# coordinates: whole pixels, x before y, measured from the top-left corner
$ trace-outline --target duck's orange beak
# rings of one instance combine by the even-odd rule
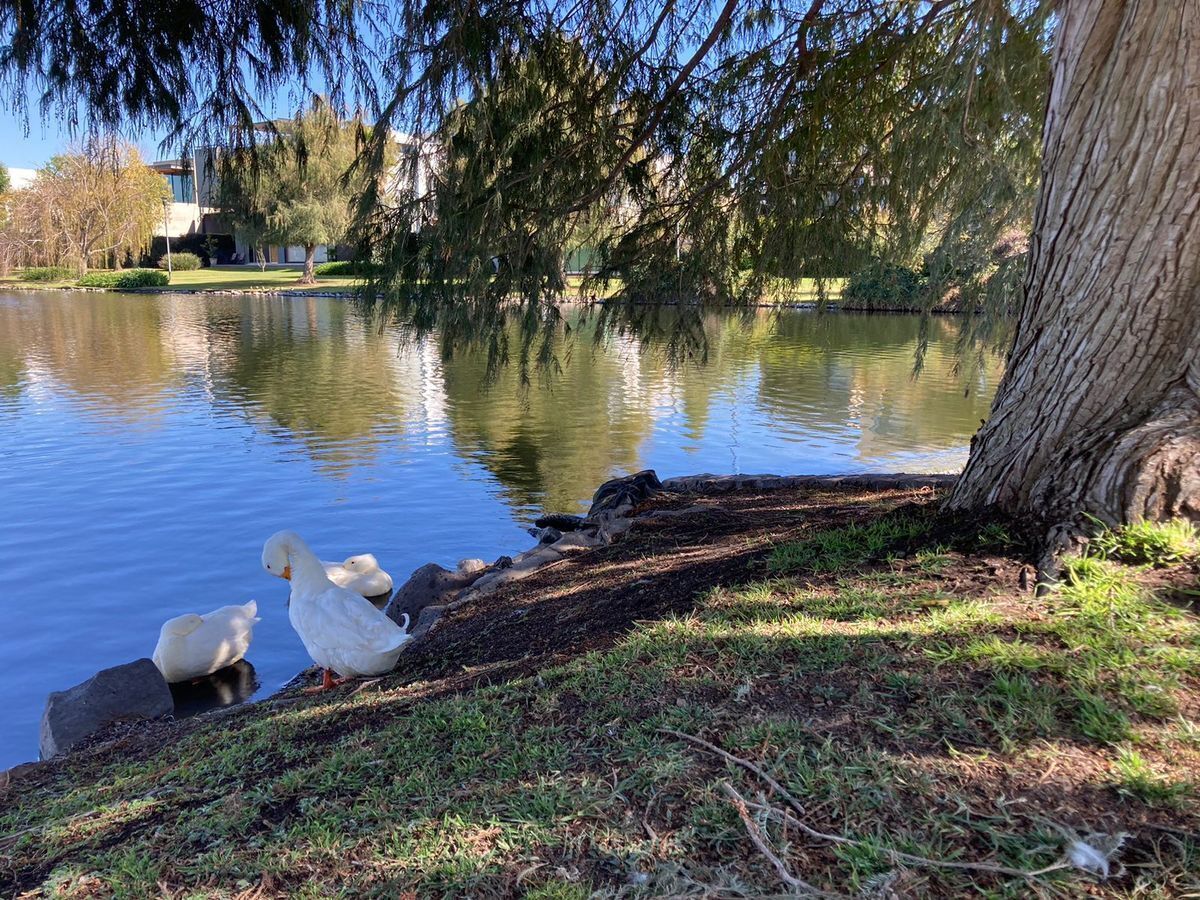
[[[285,566],[282,572],[282,578],[290,581],[291,575],[291,570],[290,565],[285,565]]]

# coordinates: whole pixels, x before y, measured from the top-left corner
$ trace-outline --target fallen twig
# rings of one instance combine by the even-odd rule
[[[840,897],[844,895],[829,893],[791,874],[786,865],[771,849],[764,834],[748,811],[747,802],[728,782],[723,781],[720,786],[730,798],[744,825],[752,841],[758,849],[772,864],[781,880],[793,888],[820,897]]]
[[[659,730],[699,745],[758,775],[780,794],[799,815],[764,804],[742,801],[744,805],[763,810],[769,815],[774,815],[786,823],[794,826],[813,839],[830,843],[864,848],[882,854],[894,863],[981,872],[1030,879],[1059,870],[1073,868],[1072,863],[1064,857],[1055,863],[1037,870],[1024,870],[987,863],[961,862],[933,859],[899,851],[844,836],[822,832],[813,828],[798,816],[805,814],[802,804],[776,780],[755,764],[728,752],[701,738],[668,728],[660,728]]]
[[[782,785],[754,763],[730,753],[704,739],[666,727],[660,727],[658,730],[704,747],[731,762],[743,767],[757,775],[781,795],[801,815],[805,814],[804,808],[795,797],[788,792]]]

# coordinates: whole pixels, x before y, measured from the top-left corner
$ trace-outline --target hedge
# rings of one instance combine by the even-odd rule
[[[26,282],[50,282],[70,280],[74,274],[73,270],[60,266],[46,266],[44,267],[33,267],[25,268],[20,274],[19,279]]]
[[[373,263],[360,261],[331,261],[317,264],[314,269],[315,275],[340,276],[360,276],[365,277],[373,274],[376,268]]]
[[[864,310],[919,310],[922,305],[922,293],[925,287],[925,278],[917,271],[907,267],[880,263],[854,275],[847,281],[838,303],[840,307]]]
[[[102,288],[123,290],[147,287],[159,287],[168,285],[170,280],[167,273],[159,270],[139,268],[124,270],[95,272],[82,276],[78,281],[78,286],[85,287]]]
[[[198,255],[185,251],[183,252],[173,252],[170,258],[170,267],[173,270],[184,271],[191,271],[198,270],[202,265],[201,259]],[[168,269],[168,259],[165,255],[159,259],[157,264],[160,269]]]

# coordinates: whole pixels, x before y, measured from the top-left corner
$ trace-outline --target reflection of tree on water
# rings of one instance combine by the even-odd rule
[[[689,314],[676,307],[644,307],[624,317],[594,311],[584,320],[570,310],[571,338],[559,335],[552,348],[563,370],[524,385],[516,368],[501,368],[490,381],[485,348],[463,349],[443,362],[432,340],[408,346],[395,331],[374,329],[347,303],[327,299],[148,297],[48,294],[0,307],[0,390],[11,393],[37,377],[52,379],[125,420],[153,416],[186,392],[193,403],[229,408],[262,429],[287,435],[327,474],[340,474],[420,436],[432,443],[450,436],[457,454],[488,469],[516,507],[574,509],[580,494],[615,473],[654,463],[642,455],[658,421],[670,417],[693,447],[736,418],[797,444],[796,467],[805,467],[804,448],[824,441],[870,466],[908,451],[962,446],[985,414],[1000,364],[990,361],[975,371],[971,391],[948,377],[958,325],[950,319],[931,320],[925,375],[916,383],[910,378],[921,325],[915,317],[756,312]],[[698,349],[690,361],[671,354],[689,346]]]
[[[37,293],[35,302],[0,306],[0,359],[20,359],[16,366],[0,363],[0,384],[11,384],[3,370],[20,368],[22,380],[50,379],[91,404],[103,405],[105,414],[139,422],[160,416],[171,392],[179,383],[179,371],[171,351],[163,345],[161,306],[151,300],[107,295],[51,293]]]
[[[258,302],[248,318],[255,326],[241,331],[237,356],[223,374],[222,383],[227,393],[252,413],[260,413],[301,442],[326,472],[343,472],[377,454],[381,448],[404,436],[408,419],[421,416],[428,401],[427,382],[439,376],[429,369],[427,354],[401,347],[396,336],[366,326],[348,304],[308,298],[302,301],[276,300]]]

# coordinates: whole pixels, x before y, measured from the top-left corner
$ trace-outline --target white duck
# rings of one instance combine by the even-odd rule
[[[322,684],[317,690],[326,690],[352,677],[383,674],[393,668],[405,643],[409,640],[406,615],[404,627],[396,624],[362,595],[333,583],[319,560],[295,532],[282,531],[269,538],[263,547],[262,564],[267,573],[292,581],[288,618],[314,662],[324,670]],[[342,678],[334,680],[333,671]]]
[[[328,578],[335,584],[353,591],[365,597],[370,598],[388,594],[392,589],[393,581],[390,575],[380,567],[376,557],[371,554],[361,554],[347,558],[343,563],[323,561],[322,565]]]
[[[226,606],[202,615],[186,614],[171,619],[163,624],[152,660],[168,683],[175,683],[203,677],[243,659],[252,639],[253,626],[258,622],[256,601],[251,600],[247,604]]]

